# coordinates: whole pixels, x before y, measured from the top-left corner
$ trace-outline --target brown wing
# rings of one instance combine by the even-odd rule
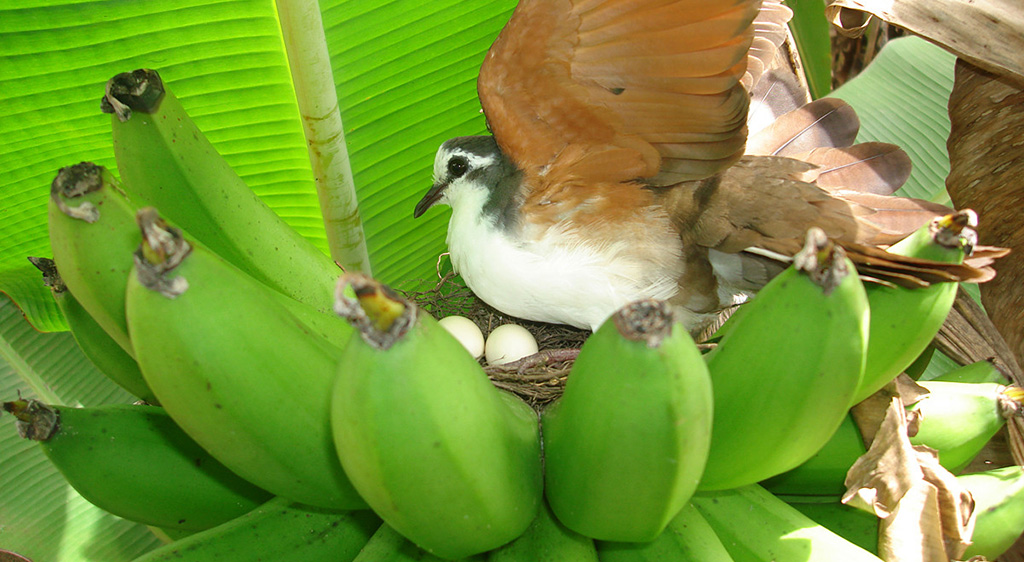
[[[562,176],[574,177],[577,191],[593,183],[616,183],[642,178],[652,185],[665,185],[710,176],[736,161],[744,152],[747,94],[740,82],[745,73],[760,0],[521,0],[511,19],[487,54],[478,82],[479,95],[491,129],[501,149],[534,180],[531,198],[548,189],[561,189],[540,176],[557,165]]]

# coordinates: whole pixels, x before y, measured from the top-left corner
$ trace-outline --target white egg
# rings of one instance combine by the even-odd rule
[[[494,329],[487,338],[485,349],[485,354],[487,362],[492,365],[499,365],[515,361],[538,352],[538,345],[532,334],[526,329],[521,326],[513,324],[505,324]]]
[[[452,315],[439,320],[439,324],[442,326],[460,342],[474,358],[478,358],[484,354],[485,344],[483,334],[476,324],[471,320],[465,317],[456,315]]]

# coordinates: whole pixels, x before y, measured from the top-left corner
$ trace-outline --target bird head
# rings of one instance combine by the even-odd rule
[[[418,217],[435,204],[446,204],[455,208],[472,200],[477,202],[481,212],[501,214],[511,207],[507,205],[518,191],[521,175],[516,167],[502,152],[492,136],[467,136],[450,139],[442,144],[436,153],[433,170],[433,185],[415,207],[414,217]]]

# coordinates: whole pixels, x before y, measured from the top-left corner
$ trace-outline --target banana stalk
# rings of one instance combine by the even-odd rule
[[[359,509],[367,507],[345,475],[335,453],[330,429],[330,393],[337,371],[338,347],[304,323],[268,288],[202,247],[194,246],[147,208],[138,212],[144,240],[136,254],[126,293],[128,324],[136,355],[145,379],[169,414],[190,436],[230,469],[274,494],[314,506],[338,509]]]
[[[851,261],[816,228],[808,232],[807,243],[790,266],[768,283],[750,303],[743,305],[729,320],[732,324],[716,348],[706,355],[714,393],[714,418],[710,453],[700,486],[702,490],[728,489],[760,481],[791,469],[806,461],[825,445],[844,420],[863,371],[869,313],[864,288]]]
[[[545,463],[545,493],[557,518],[573,531],[599,540],[634,542],[653,541],[693,495],[704,470],[710,444],[713,398],[707,366],[689,334],[665,302],[649,300],[634,302],[617,311],[584,343],[569,375],[563,395],[542,414]]]
[[[380,520],[369,510],[341,512],[314,508],[291,502],[284,498],[276,497],[247,513],[223,524],[160,547],[138,558],[133,562],[161,562],[186,560],[190,562],[265,561],[311,562],[350,562],[367,543],[374,532],[380,525]]]
[[[265,205],[231,168],[190,118],[178,100],[154,70],[138,70],[116,75],[108,82],[101,106],[111,117],[113,144],[120,177],[134,196],[159,209],[165,217],[232,264],[273,288],[323,312],[330,312],[333,287],[340,270],[328,256],[310,243]]]
[[[42,450],[74,489],[91,503],[115,515],[133,521],[170,529],[203,530],[243,515],[269,499],[269,494],[232,473],[180,430],[164,410],[156,406],[134,405],[112,405],[90,408],[78,408],[45,405],[36,400],[5,402],[2,407],[18,419],[18,429],[22,437],[38,441]]]
[[[455,338],[426,313],[377,282],[363,275],[349,274],[338,282],[336,310],[356,326],[361,337],[352,337],[341,358],[333,393],[331,419],[339,458],[357,490],[390,526],[425,550],[440,558],[457,559],[496,548],[522,535],[536,515],[543,495],[538,419],[534,410],[515,396],[493,387],[478,363]]]

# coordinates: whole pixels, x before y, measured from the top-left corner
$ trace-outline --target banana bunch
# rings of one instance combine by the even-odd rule
[[[846,490],[845,482],[846,474],[860,456],[867,452],[861,432],[851,415],[846,415],[839,427],[826,444],[809,459],[795,468],[762,481],[761,485],[775,494],[795,496],[813,496],[835,498],[841,497]]]
[[[911,439],[912,444],[929,446],[939,453],[941,464],[953,473],[958,473],[979,453],[991,438],[1020,407],[1020,391],[1008,386],[1009,380],[991,361],[983,360],[956,368],[927,380],[918,381],[929,393],[926,399],[911,407],[921,418],[918,431]],[[826,445],[807,461],[796,468],[761,482],[764,487],[776,494],[806,497],[838,497],[845,491],[844,481],[848,470],[866,450],[860,430],[849,415]]]
[[[445,559],[439,558],[420,548],[384,522],[353,559],[346,559],[355,562],[439,562]],[[483,562],[486,558],[482,555],[476,555],[458,559],[465,562]]]
[[[99,370],[148,404],[77,408],[16,399],[3,405],[82,496],[111,513],[158,528],[173,541],[138,560],[275,560],[318,561],[486,560],[496,562],[874,560],[869,519],[835,505],[847,471],[865,447],[847,410],[908,367],[927,345],[950,308],[955,284],[940,283],[916,290],[863,284],[843,250],[814,229],[792,264],[726,322],[716,347],[703,355],[665,302],[631,302],[606,321],[581,348],[559,399],[540,411],[490,383],[479,362],[431,316],[374,279],[346,273],[264,205],[216,151],[155,71],[139,70],[110,79],[101,105],[110,118],[118,175],[88,162],[61,169],[50,186],[49,231],[53,259],[35,259],[78,344]],[[916,440],[938,449],[944,465],[960,468],[987,442],[1022,398],[984,362],[923,383],[932,393],[915,408],[922,421]],[[970,252],[976,218],[967,211],[934,220],[888,251],[917,259],[958,263]],[[1018,488],[998,487],[1012,477],[995,473],[964,477],[1001,517],[978,518],[976,548],[990,555],[1020,523]]]
[[[918,418],[916,434],[908,436],[912,445],[924,445],[937,451],[940,464],[954,474],[960,473],[982,450],[991,439],[1006,423],[1007,419],[1024,411],[1024,395],[1019,388],[989,381],[1002,379],[1002,375],[986,360],[950,371],[932,380],[919,382],[929,393],[907,409]],[[847,473],[857,459],[867,451],[861,433],[851,415],[847,416],[831,439],[811,458],[796,468],[761,482],[771,492],[788,496],[839,498],[846,489],[845,482]],[[977,382],[953,382],[971,379]]]
[[[487,562],[517,562],[521,561],[548,562],[597,562],[599,558],[598,551],[593,540],[568,529],[556,518],[545,501],[538,515],[524,533],[513,541],[487,554]]]

